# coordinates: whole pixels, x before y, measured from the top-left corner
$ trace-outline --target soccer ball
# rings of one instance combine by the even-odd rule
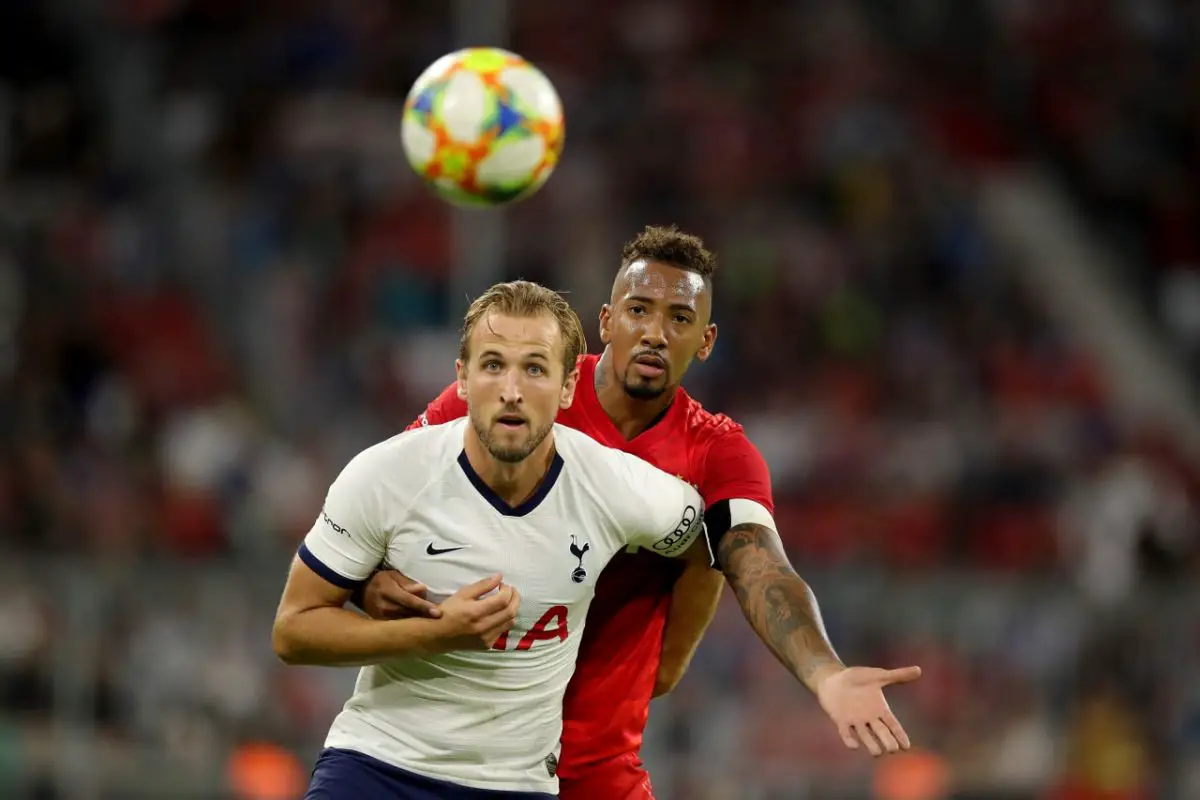
[[[401,128],[403,148],[412,168],[440,197],[456,205],[472,207],[496,206],[530,196],[546,182],[560,157],[565,133],[562,106],[556,90],[543,73],[519,56],[497,48],[469,48],[440,57],[417,78],[406,100]]]

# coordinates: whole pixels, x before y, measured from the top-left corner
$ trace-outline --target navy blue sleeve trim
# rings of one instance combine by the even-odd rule
[[[351,579],[341,575],[330,568],[317,558],[305,545],[301,544],[298,554],[302,562],[318,575],[328,582],[342,589],[353,590],[363,585],[365,581]]]

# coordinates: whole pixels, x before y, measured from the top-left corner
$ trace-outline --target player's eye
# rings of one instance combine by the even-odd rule
[[[631,314],[640,315],[644,314],[646,311],[645,306],[641,305],[634,305],[629,307],[629,311]]]
[[[528,368],[528,372],[531,376],[536,377],[542,377],[545,373],[545,369],[541,365],[535,364],[531,364]]]
[[[678,314],[674,316],[674,321],[678,324],[686,324],[691,321],[689,317],[682,314]]]
[[[496,372],[500,370],[502,365],[499,361],[493,360],[489,360],[484,362],[483,366],[486,371],[492,372]]]

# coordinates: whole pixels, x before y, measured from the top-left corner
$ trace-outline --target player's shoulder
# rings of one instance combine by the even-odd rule
[[[345,470],[368,476],[372,475],[406,478],[415,472],[428,475],[431,466],[441,461],[453,462],[462,446],[462,430],[463,420],[459,419],[442,424],[436,424],[404,431],[368,447],[358,453],[347,466]]]
[[[554,423],[555,446],[566,462],[571,463],[577,462],[581,466],[610,463],[619,460],[622,455],[621,451],[609,447],[597,441],[587,434],[561,423]]]
[[[679,500],[695,493],[682,479],[633,454],[599,443],[585,434],[562,425],[555,425],[555,445],[564,463],[563,473],[567,478],[568,489],[578,515],[608,520],[621,537],[630,536],[631,532],[658,528],[667,525],[664,515],[677,514],[685,507],[690,507],[694,515],[699,503],[699,498],[690,506],[679,506]]]
[[[580,371],[581,375],[581,379],[585,374],[589,376],[593,375],[600,358],[600,354],[584,353],[577,357],[576,366]]]
[[[656,469],[641,458],[601,443],[582,432],[561,424],[556,424],[554,428],[556,447],[564,461],[574,475],[597,486],[606,488],[623,478],[634,477],[648,468],[652,470]]]
[[[726,414],[709,411],[698,401],[681,388],[675,402],[681,403],[681,413],[677,416],[680,432],[694,443],[710,443],[721,440],[745,438],[743,426]]]

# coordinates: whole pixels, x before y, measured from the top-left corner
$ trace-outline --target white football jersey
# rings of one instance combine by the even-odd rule
[[[597,577],[614,553],[637,545],[668,557],[683,553],[702,531],[702,502],[693,487],[633,456],[599,444],[582,433],[556,424],[553,431],[557,454],[543,483],[532,497],[514,509],[498,498],[472,469],[463,450],[466,419],[404,433],[359,453],[332,484],[323,511],[299,552],[305,563],[332,583],[349,588],[368,578],[380,564],[395,568],[428,586],[430,599],[441,601],[466,585],[498,572],[521,593],[521,604],[515,625],[491,650],[455,652],[431,657],[400,659],[361,669],[353,695],[333,723],[325,746],[355,750],[412,772],[466,786],[501,790],[555,793],[563,695],[572,673]]]

